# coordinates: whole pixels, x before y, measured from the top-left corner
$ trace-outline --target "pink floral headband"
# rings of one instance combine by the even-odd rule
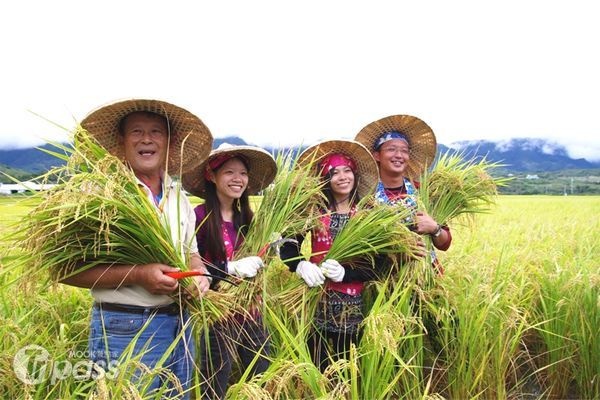
[[[337,167],[343,166],[347,166],[354,172],[356,172],[356,163],[349,157],[343,154],[339,153],[335,153],[326,156],[319,164],[321,176],[324,177],[328,175],[331,170]]]
[[[204,172],[204,178],[208,181],[210,181],[210,172],[215,170],[222,166],[224,163],[233,158],[238,158],[242,160],[244,164],[249,165],[247,158],[242,155],[238,153],[225,153],[215,157],[209,161]]]

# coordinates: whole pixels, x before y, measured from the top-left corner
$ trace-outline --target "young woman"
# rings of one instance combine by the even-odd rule
[[[213,278],[211,288],[217,290],[220,279],[230,275],[242,278],[253,278],[264,264],[258,256],[252,256],[233,261],[235,251],[239,247],[253,217],[249,202],[249,194],[255,194],[272,182],[276,172],[276,162],[269,153],[257,147],[247,146],[235,146],[224,144],[212,151],[207,161],[200,167],[200,171],[192,171],[183,175],[183,185],[188,192],[204,199],[205,203],[196,207],[197,239],[199,251],[205,260],[209,271]],[[200,341],[200,370],[203,381],[203,397],[208,398],[224,398],[226,393],[234,359],[240,357],[242,372],[250,366],[252,374],[265,372],[269,364],[267,357],[269,349],[267,334],[260,315],[255,309],[246,315],[237,314],[231,319],[215,323]],[[254,363],[253,360],[257,354],[261,354]]]
[[[327,208],[322,211],[319,227],[311,232],[311,253],[315,254],[308,260],[300,260],[300,247],[305,237],[297,236],[298,244],[285,244],[281,250],[281,257],[288,267],[304,280],[310,288],[325,284],[325,291],[316,313],[314,323],[315,330],[309,337],[308,344],[311,349],[314,362],[323,372],[332,359],[346,358],[351,343],[357,343],[359,332],[359,325],[364,318],[362,308],[362,293],[364,282],[378,278],[372,265],[360,265],[360,259],[352,265],[342,265],[336,260],[327,258],[326,254],[337,235],[356,212],[357,205],[360,198],[372,193],[378,180],[376,163],[368,150],[358,142],[345,140],[328,140],[308,148],[299,156],[298,165],[302,165],[313,160],[319,174],[325,182],[324,193],[327,199]]]

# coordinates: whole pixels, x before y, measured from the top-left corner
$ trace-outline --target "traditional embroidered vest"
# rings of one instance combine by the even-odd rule
[[[313,256],[311,256],[310,261],[317,264],[323,261],[326,257],[327,253],[335,239],[331,231],[331,213],[327,212],[319,218],[320,225],[319,229],[313,230],[311,243]],[[326,285],[326,289],[332,290],[354,296],[360,295],[364,287],[364,283],[359,281],[349,282],[335,282],[327,280]],[[352,206],[349,213],[349,219],[356,213],[356,207]],[[339,230],[343,229],[344,227],[340,225]]]

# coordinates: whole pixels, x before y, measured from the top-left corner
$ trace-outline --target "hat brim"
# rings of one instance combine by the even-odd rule
[[[361,143],[371,151],[377,151],[374,147],[377,140],[385,133],[392,131],[397,131],[405,135],[408,139],[410,158],[406,173],[411,178],[418,178],[433,163],[437,149],[437,144],[435,135],[432,129],[423,121],[416,117],[408,115],[393,115],[375,121],[367,125],[356,135],[355,140]]]
[[[182,184],[185,190],[195,196],[202,198],[206,198],[206,179],[204,173],[208,166],[210,161],[219,156],[225,154],[229,154],[233,157],[239,155],[248,161],[248,186],[246,190],[249,195],[255,195],[265,188],[274,180],[277,170],[277,165],[272,155],[268,152],[261,148],[252,146],[233,146],[225,149],[216,149],[212,151],[207,159],[197,168],[193,170],[185,172],[182,177]]]
[[[362,198],[366,197],[374,192],[379,179],[377,164],[369,150],[359,142],[350,140],[326,140],[318,143],[305,149],[298,157],[297,165],[300,167],[311,165],[314,174],[318,174],[318,168],[319,160],[330,154],[343,154],[352,159],[356,164],[358,179],[357,194]]]
[[[124,117],[133,112],[144,111],[159,114],[167,119],[170,136],[168,156],[168,174],[177,175],[182,171],[194,168],[208,156],[212,147],[213,138],[207,126],[196,116],[190,112],[180,107],[163,101],[151,99],[129,99],[104,105],[88,114],[81,122],[81,127],[88,131],[108,152],[121,159],[125,157],[118,131],[119,123]]]

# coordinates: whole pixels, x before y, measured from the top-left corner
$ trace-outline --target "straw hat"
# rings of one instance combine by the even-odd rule
[[[382,134],[392,131],[396,131],[405,135],[408,140],[410,155],[410,160],[407,169],[407,175],[415,179],[433,163],[436,153],[436,148],[437,144],[435,135],[431,128],[423,121],[416,117],[408,115],[393,115],[378,120],[371,123],[366,126],[356,135],[355,140],[363,144],[371,151],[375,151],[375,144]]]
[[[108,151],[115,156],[124,159],[124,154],[119,139],[118,126],[123,117],[133,112],[140,111],[152,112],[167,118],[170,130],[170,144],[168,156],[168,170],[170,174],[178,174],[181,168],[185,170],[196,166],[207,157],[212,146],[213,139],[209,130],[199,118],[187,110],[163,101],[150,99],[130,99],[105,105],[91,112],[82,120],[81,125],[87,131]]]
[[[315,170],[319,168],[319,164],[321,159],[330,154],[340,153],[350,158],[355,162],[357,167],[358,182],[357,193],[362,198],[374,192],[376,186],[378,182],[378,168],[376,162],[368,149],[359,142],[351,140],[327,140],[318,143],[308,148],[301,153],[298,158],[297,165],[300,166],[306,165],[311,163]]]
[[[192,194],[204,199],[206,195],[205,188],[206,183],[205,172],[209,168],[209,163],[218,157],[226,155],[232,158],[239,155],[247,161],[249,170],[248,176],[249,178],[247,190],[248,194],[256,194],[260,191],[265,188],[274,180],[277,170],[277,165],[272,155],[260,147],[240,145],[232,145],[228,143],[223,143],[216,149],[212,151],[207,159],[196,169],[185,172],[182,177],[182,183],[185,190]]]

